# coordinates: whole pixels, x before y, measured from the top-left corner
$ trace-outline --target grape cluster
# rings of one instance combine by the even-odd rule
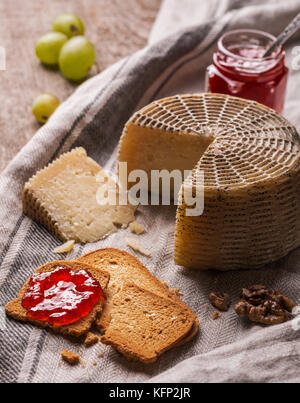
[[[65,13],[56,17],[52,24],[52,31],[44,35],[36,42],[35,49],[36,56],[44,64],[50,66],[59,66],[60,71],[64,77],[71,81],[81,81],[87,76],[92,66],[94,65],[96,56],[94,46],[88,39],[84,37],[85,28],[83,23],[79,17],[74,14],[69,14]],[[37,120],[41,123],[45,123],[59,104],[59,100],[51,94],[43,94],[35,100],[32,107],[33,113]]]

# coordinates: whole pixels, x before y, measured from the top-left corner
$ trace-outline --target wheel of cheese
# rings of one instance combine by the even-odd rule
[[[255,102],[217,94],[201,94],[176,96],[156,101],[135,114],[127,124],[120,142],[119,161],[128,163],[128,173],[137,169],[146,171],[150,178],[151,170],[193,170],[181,189],[181,195],[177,213],[175,241],[175,261],[177,265],[204,270],[211,269],[225,270],[259,268],[286,255],[300,244],[300,138],[295,128],[282,116],[270,109]],[[188,207],[185,202],[184,191],[189,185],[194,191],[204,189],[204,213],[198,216],[188,216],[186,212]],[[204,181],[200,179],[202,171],[204,175]]]

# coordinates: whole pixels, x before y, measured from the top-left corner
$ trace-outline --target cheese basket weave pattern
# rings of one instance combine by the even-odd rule
[[[150,175],[150,169],[190,169],[194,171],[181,188],[182,202],[178,205],[175,241],[175,261],[177,265],[204,270],[211,269],[224,270],[258,268],[281,258],[300,245],[300,138],[295,128],[282,116],[270,109],[255,102],[228,96],[213,94],[199,94],[170,97],[154,102],[135,114],[127,124],[120,142],[119,161],[128,163],[128,172],[137,169],[145,169]],[[201,216],[191,217],[186,215],[187,206],[184,199],[184,189],[188,186],[194,189],[204,187],[204,212]],[[204,172],[204,183],[199,180],[199,172]]]

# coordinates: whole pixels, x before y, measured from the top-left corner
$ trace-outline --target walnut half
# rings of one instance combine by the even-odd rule
[[[243,289],[240,302],[235,307],[236,313],[241,316],[247,315],[252,322],[254,322],[269,325],[275,325],[286,322],[290,319],[288,313],[292,311],[295,306],[293,302],[279,291],[273,291],[262,285],[256,285]]]

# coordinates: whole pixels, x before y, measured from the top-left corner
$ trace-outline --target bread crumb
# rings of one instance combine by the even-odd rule
[[[175,294],[175,295],[179,297],[185,295],[179,290],[181,289],[177,289],[173,288],[175,289],[171,289],[169,290]]]
[[[62,359],[70,365],[73,366],[78,365],[80,361],[80,356],[72,352],[65,350],[61,352],[61,355]]]
[[[206,303],[202,306],[207,310],[209,309],[209,305],[210,304]]]
[[[212,320],[217,320],[215,319],[219,318],[220,314],[219,312],[215,312],[212,317]]]
[[[98,358],[103,358],[104,355],[101,353],[99,353],[98,356]]]
[[[71,240],[53,250],[53,253],[58,254],[59,254],[67,253],[73,250],[75,243],[75,241],[73,240]]]
[[[140,253],[145,256],[149,257],[151,256],[150,252],[145,249],[142,247],[137,239],[129,238],[127,238],[126,241],[126,245],[131,248],[135,251]]]
[[[85,340],[84,343],[86,347],[90,347],[97,343],[98,343],[99,339],[99,337],[91,332],[90,331],[87,335]]]
[[[93,363],[93,366],[97,366],[97,362],[95,360]]]
[[[129,225],[131,232],[136,233],[134,234],[140,235],[144,233],[145,231],[145,230],[144,226],[136,221],[133,222],[129,224]]]

